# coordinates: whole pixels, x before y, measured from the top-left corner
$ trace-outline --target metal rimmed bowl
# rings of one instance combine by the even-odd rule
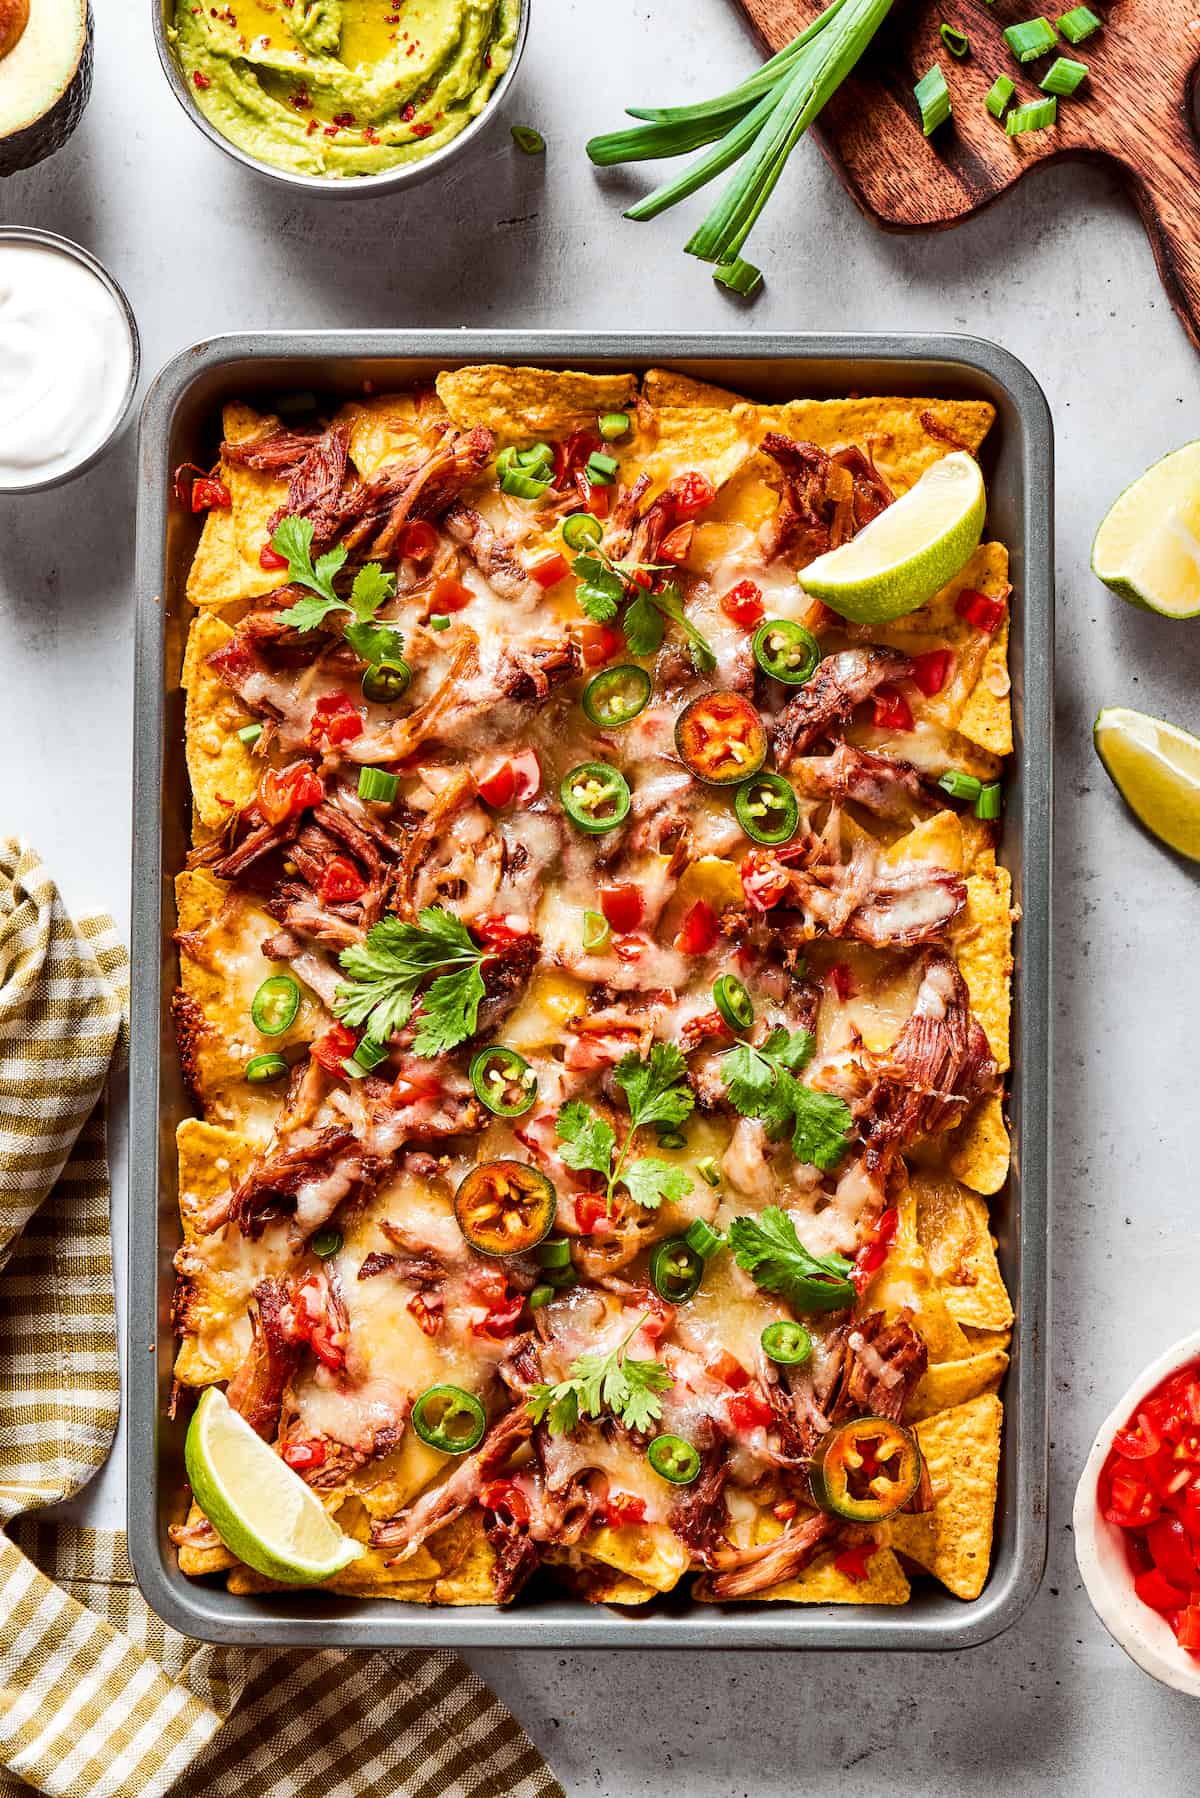
[[[134,313],[123,289],[103,264],[83,247],[55,233],[34,227],[0,226],[0,246],[17,243],[34,243],[50,248],[75,260],[96,277],[115,300],[124,318],[128,332],[130,352],[130,370],[125,390],[108,429],[99,442],[78,461],[59,473],[41,480],[7,484],[0,480],[0,497],[17,496],[49,490],[70,482],[95,465],[112,446],[128,422],[140,375],[140,337]]]
[[[531,0],[519,0],[519,16],[511,60],[481,112],[449,143],[419,160],[370,176],[314,176],[298,174],[252,156],[219,132],[196,106],[167,36],[175,8],[175,0],[151,0],[154,36],[162,68],[177,101],[192,122],[211,142],[237,163],[296,191],[341,198],[379,195],[414,187],[445,169],[480,134],[507,93],[519,67],[528,34]]]

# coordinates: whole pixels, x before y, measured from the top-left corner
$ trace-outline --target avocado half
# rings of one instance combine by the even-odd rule
[[[33,166],[60,149],[74,131],[91,92],[93,23],[90,0],[0,0],[0,175],[8,175]]]

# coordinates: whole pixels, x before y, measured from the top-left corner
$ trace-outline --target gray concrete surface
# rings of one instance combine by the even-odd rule
[[[756,50],[725,0],[538,0],[525,65],[503,116],[453,178],[404,200],[335,205],[293,200],[219,156],[182,118],[157,69],[145,0],[99,0],[96,95],[75,141],[46,167],[0,184],[0,221],[55,228],[93,248],[124,281],[141,321],[147,372],[192,340],[223,329],[274,326],[498,324],[589,328],[960,329],[999,339],[1031,366],[1052,401],[1058,443],[1058,889],[1053,1491],[1049,1572],[1038,1600],[1009,1636],[966,1655],[942,1657],[474,1655],[552,1761],[572,1797],[780,1798],[791,1792],[925,1795],[1178,1793],[1195,1788],[1195,1714],[1128,1665],[1092,1617],[1075,1576],[1067,1517],[1084,1446],[1115,1394],[1153,1353],[1196,1324],[1195,1171],[1186,1142],[1194,1104],[1193,1021],[1200,999],[1194,874],[1138,834],[1093,758],[1088,728],[1100,704],[1126,701],[1200,729],[1195,636],[1115,603],[1087,572],[1090,534],[1110,498],[1157,456],[1196,434],[1200,367],[1160,290],[1142,229],[1114,177],[1083,165],[1037,175],[991,213],[939,237],[885,238],[862,221],[813,146],[799,150],[750,246],[770,285],[752,310],[726,298],[679,248],[699,205],[640,228],[620,220],[620,178],[596,179],[581,152],[587,134],[615,126],[626,103],[705,95],[752,66]],[[72,488],[0,504],[0,829],[24,831],[41,847],[73,904],[102,902],[127,921],[132,614],[133,438]],[[106,1523],[119,1516],[121,1469],[116,1458],[87,1504]],[[513,152],[507,125],[532,121],[549,140],[544,162]]]

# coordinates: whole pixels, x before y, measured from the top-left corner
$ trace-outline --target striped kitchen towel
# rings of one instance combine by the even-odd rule
[[[104,1462],[116,1429],[119,1393],[109,1222],[104,1093],[110,1063],[121,1052],[127,993],[127,959],[107,917],[70,920],[46,871],[25,844],[0,841],[0,1798],[38,1791],[70,1798],[347,1798],[564,1798],[561,1787],[514,1719],[458,1657],[446,1652],[249,1651],[198,1644],[167,1628],[144,1603],[132,1577],[123,1535],[40,1519],[35,1513],[78,1492]]]

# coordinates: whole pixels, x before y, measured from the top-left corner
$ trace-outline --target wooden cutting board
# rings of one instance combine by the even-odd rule
[[[885,230],[941,229],[988,205],[1039,164],[1066,158],[1102,159],[1119,168],[1141,213],[1167,294],[1194,343],[1200,348],[1200,154],[1191,122],[1192,85],[1200,48],[1200,0],[1089,0],[1104,26],[1076,49],[1060,38],[1058,51],[1019,68],[1000,35],[1006,26],[1039,14],[1040,0],[899,0],[863,61],[825,109],[815,134],[860,208]],[[1009,74],[1017,84],[1017,101],[1041,98],[1038,85],[1057,53],[1086,62],[1091,73],[1074,99],[1059,100],[1058,127],[1013,138],[986,112],[983,99],[998,74]],[[788,42],[820,10],[813,0],[737,0],[761,37],[773,51]],[[912,86],[938,60],[952,93],[953,120],[924,139]],[[950,57],[938,34],[943,20],[968,34],[972,53],[962,62]],[[1074,0],[1055,0],[1043,10],[1052,23]]]

